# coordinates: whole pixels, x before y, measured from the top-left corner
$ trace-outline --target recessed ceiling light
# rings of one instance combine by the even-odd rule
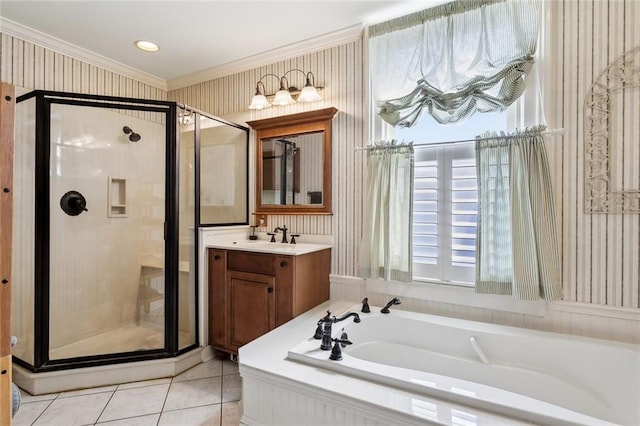
[[[134,42],[134,45],[141,50],[148,52],[155,52],[159,50],[159,46],[154,43],[149,41],[143,40],[138,40]]]

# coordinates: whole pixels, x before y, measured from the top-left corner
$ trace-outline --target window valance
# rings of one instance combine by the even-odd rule
[[[426,110],[440,123],[447,124],[463,121],[477,111],[486,112],[501,110],[513,103],[525,90],[524,78],[532,66],[537,43],[540,6],[539,0],[474,0],[468,1],[460,0],[372,26],[369,30],[370,69],[374,96],[382,119],[395,126],[411,127]]]

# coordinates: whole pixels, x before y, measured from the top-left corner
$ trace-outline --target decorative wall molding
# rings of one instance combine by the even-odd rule
[[[615,113],[613,95],[617,91],[633,89],[640,89],[640,46],[624,53],[604,70],[593,84],[585,100],[585,164],[585,213],[640,213],[640,190],[629,190],[617,191],[613,189],[611,173],[613,165],[612,152],[612,147],[617,141],[612,138],[611,124]]]
[[[77,59],[88,64],[96,66],[115,73],[166,91],[167,89],[167,82],[163,79],[95,53],[52,36],[15,22],[0,16],[0,24],[1,32],[55,52]]]
[[[307,54],[323,50],[343,44],[349,43],[359,39],[362,35],[363,29],[363,24],[358,24],[347,28],[300,42],[295,43],[225,64],[188,75],[169,80],[167,82],[168,90],[175,90],[208,81],[253,69]]]

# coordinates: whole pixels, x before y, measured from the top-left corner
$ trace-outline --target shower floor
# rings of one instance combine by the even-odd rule
[[[154,349],[160,349],[164,347],[164,329],[150,322],[141,322],[138,324],[129,324],[119,328],[82,340],[54,349],[50,349],[50,359],[59,359],[124,352],[138,351]],[[189,333],[180,332],[179,337],[179,347],[184,347],[189,343],[190,339]]]

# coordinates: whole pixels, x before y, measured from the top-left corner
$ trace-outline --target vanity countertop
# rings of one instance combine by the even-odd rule
[[[287,244],[275,242],[273,243],[263,240],[232,240],[230,241],[220,241],[207,244],[207,248],[215,248],[229,250],[234,250],[285,255],[301,255],[331,248],[332,246],[328,244],[308,243]]]

